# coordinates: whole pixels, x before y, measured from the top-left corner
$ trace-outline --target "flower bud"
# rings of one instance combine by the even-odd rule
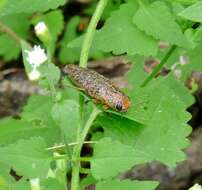
[[[44,44],[48,44],[50,40],[50,34],[48,28],[44,22],[39,22],[35,25],[34,29],[35,27],[35,32],[37,36]]]

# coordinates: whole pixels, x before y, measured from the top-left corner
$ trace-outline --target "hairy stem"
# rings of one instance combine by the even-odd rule
[[[87,31],[85,35],[83,44],[81,52],[80,61],[79,66],[85,68],[87,67],[87,64],[89,53],[93,39],[96,29],[98,23],[100,19],[105,7],[106,7],[108,0],[100,0],[93,15],[89,25]]]
[[[76,146],[75,147],[73,151],[73,157],[72,155],[73,165],[74,163],[72,170],[72,177],[71,186],[71,190],[78,190],[79,188],[79,179],[80,163],[79,158],[80,160],[80,154],[83,144],[88,133],[90,128],[92,125],[97,116],[101,111],[94,107],[94,108],[85,125],[84,126],[83,131],[81,133],[78,145]]]
[[[78,129],[77,136],[77,142],[79,142],[79,144],[74,147],[73,151],[72,160],[73,160],[72,175],[71,186],[71,190],[79,190],[79,183],[80,163],[79,159],[80,157],[80,153],[87,134],[93,122],[97,116],[100,112],[100,110],[99,110],[95,107],[85,125],[83,129],[84,130],[80,130],[82,129],[83,111],[84,101],[83,97],[80,96],[80,125]],[[84,38],[84,40],[81,52],[79,66],[85,68],[87,67],[87,65],[89,53],[93,39],[96,29],[98,23],[100,19],[105,7],[106,7],[108,0],[100,0],[93,15],[91,20]]]
[[[21,39],[19,36],[8,27],[6,26],[1,22],[0,23],[0,31],[1,31],[8,34],[9,35],[18,43],[20,43]]]
[[[163,67],[167,61],[174,51],[175,51],[176,47],[174,44],[169,50],[162,60],[161,61],[154,69],[150,75],[144,80],[141,86],[142,87],[146,86],[152,79],[156,77],[156,76]]]

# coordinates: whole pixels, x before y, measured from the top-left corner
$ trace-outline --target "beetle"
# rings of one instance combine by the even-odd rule
[[[117,87],[108,79],[102,75],[93,70],[86,68],[82,68],[77,65],[73,64],[68,64],[63,68],[63,72],[68,75],[68,76],[73,84],[82,89],[91,97],[97,101],[107,106],[120,112],[126,112],[130,106],[131,104],[129,98]]]

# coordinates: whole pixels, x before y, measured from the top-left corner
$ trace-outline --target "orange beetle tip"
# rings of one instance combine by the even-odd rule
[[[128,97],[124,97],[123,100],[123,110],[127,111],[131,105],[131,103]]]

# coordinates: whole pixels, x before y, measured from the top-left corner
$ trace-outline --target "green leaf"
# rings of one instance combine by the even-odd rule
[[[119,173],[124,171],[132,167],[134,164],[138,164],[143,162],[142,155],[144,154],[144,150],[139,151],[132,148],[134,147],[126,145],[125,145],[117,141],[113,141],[109,138],[103,138],[95,144],[93,156],[91,160],[91,171],[94,178],[99,180],[101,179],[105,179],[117,176]]]
[[[111,115],[100,118],[99,116],[99,123],[104,129],[104,135],[122,143],[123,144],[117,144],[117,142],[102,142],[95,145],[95,153],[94,168],[92,167],[94,177],[102,178],[115,176],[121,171],[128,169],[134,165],[141,163],[157,160],[169,166],[174,166],[179,162],[185,159],[185,155],[182,150],[188,146],[190,142],[186,138],[190,133],[191,129],[187,124],[190,118],[190,114],[186,111],[187,107],[193,99],[188,96],[182,95],[180,94],[185,92],[184,89],[179,88],[175,94],[173,83],[167,86],[168,82],[167,83],[162,80],[156,81],[143,88],[139,88],[129,93],[133,105],[126,114],[122,114],[123,118],[116,112],[112,113],[119,115],[119,117]],[[125,117],[135,121],[139,121],[143,125],[140,125],[127,121],[127,119],[122,119]],[[116,159],[122,159],[122,152],[126,155],[125,161]],[[128,152],[125,152],[121,149],[128,150]],[[128,164],[119,164],[123,162]],[[105,167],[109,164],[110,161],[109,167]]]
[[[23,14],[14,14],[16,15],[3,16],[5,17],[0,17],[0,23],[1,21],[3,25],[11,30],[17,34],[20,38],[25,39],[28,35],[29,23],[27,17],[27,15]],[[9,35],[5,33],[3,34],[4,33],[0,34],[0,55],[6,60],[4,61],[9,61],[13,59],[17,59],[21,51],[20,44],[16,41]],[[22,22],[17,22],[20,20]]]
[[[47,145],[52,146],[57,142],[61,142],[60,139],[60,132],[57,127],[50,126],[46,126],[42,123],[38,121],[32,121],[18,120],[10,118],[7,118],[0,120],[0,145],[7,145],[15,142],[19,140],[20,139],[27,139],[34,136],[39,136],[43,137],[46,141]]]
[[[79,16],[75,16],[68,22],[66,27],[64,36],[61,42],[61,49],[59,54],[59,58],[62,63],[73,63],[79,60],[80,50],[76,49],[77,48],[73,49],[68,47],[67,44],[78,36],[77,32],[76,31],[78,25],[80,21],[80,17]]]
[[[118,116],[114,114],[109,115],[105,114],[100,116],[96,119],[95,125],[100,126],[104,129],[104,135],[105,137],[109,137],[114,141],[119,141],[124,144],[129,145],[134,145],[139,134],[142,130],[142,125],[126,118]]]
[[[53,106],[52,111],[52,116],[57,124],[58,124],[61,130],[62,134],[64,134],[66,143],[75,142],[77,135],[77,130],[79,126],[80,117],[79,105],[76,101],[70,100],[64,100],[62,101],[57,103]]]
[[[126,79],[127,79],[129,83],[127,91],[130,93],[130,91],[134,90],[140,86],[146,78],[149,75],[144,71],[145,63],[144,57],[139,56],[135,55],[137,56],[132,56],[128,57],[131,62],[132,60],[132,67],[126,75]],[[193,97],[190,93],[188,89],[178,80],[174,76],[171,72],[167,77],[160,77],[155,81],[161,83],[169,87],[178,97],[179,98],[185,103],[186,107],[187,107],[191,106],[194,102],[194,98]],[[182,67],[182,68],[187,66],[186,65]],[[199,54],[198,51],[197,54]]]
[[[22,179],[12,184],[10,184],[11,188],[11,189],[8,190],[31,190],[30,185],[28,181],[24,179]]]
[[[147,6],[142,3],[139,9],[136,13],[133,19],[134,24],[136,24],[140,29],[144,31],[149,35],[153,36],[157,39],[171,43],[185,48],[189,47],[189,44],[187,40],[183,34],[179,26],[176,22],[175,19],[171,13],[169,9],[164,2],[158,1],[157,1]]]
[[[1,36],[0,34],[0,55],[2,55],[5,61],[9,61],[13,59],[17,59],[19,55],[20,51],[20,47],[19,46],[16,42],[16,41],[6,34],[2,34]]]
[[[173,91],[178,97],[183,102],[187,108],[191,106],[195,101],[194,97],[190,92],[186,86],[185,88],[185,85],[178,80],[171,74],[169,75],[165,78],[162,79],[162,82],[171,89],[173,90]]]
[[[33,95],[29,98],[29,99],[27,104],[24,106],[23,111],[20,115],[23,119],[29,122],[36,121],[41,121],[44,125],[49,126],[56,126],[56,124],[52,117],[51,113],[51,109],[54,104],[54,103],[52,100],[51,96]]]
[[[55,178],[48,178],[44,180],[43,180],[40,185],[41,185],[41,190],[64,190],[64,188],[59,181]]]
[[[0,162],[0,189],[6,190],[10,190],[10,184],[14,183],[15,180],[14,179],[10,174],[10,167],[7,165]]]
[[[147,76],[147,74],[144,70],[145,58],[143,56],[135,55],[133,56],[128,56],[127,59],[128,60],[132,61],[132,67],[127,73],[125,77],[129,83],[128,87],[127,87],[129,90],[134,89],[138,87],[142,84],[144,80]]]
[[[199,1],[197,2],[191,6],[190,6],[182,11],[183,12],[179,13],[179,17],[180,16],[187,19],[191,20],[195,22],[202,22],[202,1]]]
[[[60,74],[61,74],[60,70],[55,64],[51,63],[44,63],[46,64],[42,64],[39,68],[39,70],[41,74],[41,76],[39,80],[39,85],[50,90],[52,90],[51,87],[57,85],[58,82],[60,78]]]
[[[96,190],[127,190],[133,190],[131,189],[138,190],[155,190],[158,184],[158,182],[146,181],[134,181],[126,180],[122,181],[114,180],[110,180],[106,181],[102,181],[96,184]]]
[[[9,15],[7,14],[23,13],[27,13],[42,12],[46,11],[50,9],[55,9],[59,6],[63,5],[67,2],[64,0],[48,0],[44,1],[38,0],[28,0],[30,1],[24,0],[17,1],[15,0],[8,0],[10,1],[6,1],[0,9],[0,16]]]
[[[8,146],[6,147],[0,147],[0,161],[7,164],[15,170],[20,174],[27,177],[32,178],[40,177],[41,178],[45,178],[47,175],[50,165],[52,158],[49,154],[46,149],[46,145],[43,139],[39,137],[34,137],[27,140],[20,140],[16,143]]]
[[[133,109],[128,114],[145,124],[144,132],[141,133],[134,147],[139,150],[143,147],[145,152],[150,155],[153,160],[158,160],[170,166],[175,166],[176,162],[182,161],[185,157],[184,153],[180,150],[188,146],[188,141],[186,138],[190,132],[191,129],[188,127],[187,123],[190,119],[190,115],[186,111],[187,107],[187,103],[183,102],[175,92],[168,87],[161,83],[156,82],[149,86],[133,92],[132,99],[137,101],[139,96],[142,100],[139,100],[139,107],[137,102]],[[171,139],[175,139],[174,143]],[[145,101],[145,103],[140,104]],[[175,131],[175,133],[172,132]]]
[[[22,54],[24,67],[25,67],[26,74],[29,74],[32,70],[33,69],[30,63],[28,62],[27,57],[28,56],[27,52],[32,50],[32,49],[31,45],[26,42],[27,41],[22,40],[21,43]]]
[[[126,53],[130,55],[139,54],[147,56],[150,55],[155,55],[157,52],[157,41],[140,30],[132,23],[132,18],[134,14],[138,9],[138,6],[136,2],[127,3],[122,5],[119,10],[113,12],[106,22],[103,28],[97,31],[95,35],[94,40],[92,47],[92,50],[100,50],[106,52],[111,52],[111,51],[115,54],[121,54]],[[69,44],[69,47],[79,47],[83,39],[79,38]]]

